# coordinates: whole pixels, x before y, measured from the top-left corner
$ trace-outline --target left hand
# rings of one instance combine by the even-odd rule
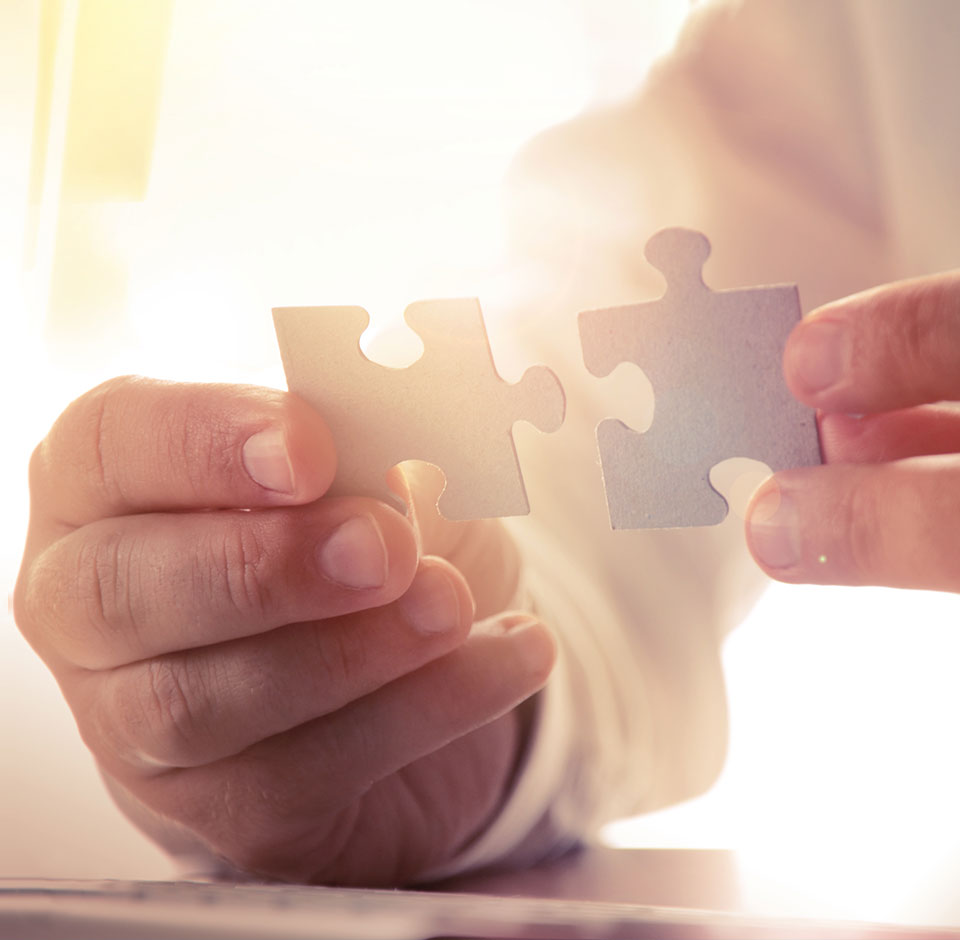
[[[799,400],[818,409],[825,466],[782,471],[760,486],[747,512],[747,540],[755,559],[768,574],[781,581],[855,585],[870,584],[960,592],[960,275],[959,271],[891,284],[843,299],[818,309],[795,328],[786,345],[783,365],[788,385]]]

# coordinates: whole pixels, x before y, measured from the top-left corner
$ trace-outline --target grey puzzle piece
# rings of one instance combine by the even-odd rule
[[[710,468],[730,457],[747,457],[765,462],[773,471],[822,462],[814,412],[793,399],[782,377],[781,364],[785,340],[800,317],[799,297],[795,286],[776,286],[714,292],[703,284],[701,269],[711,250],[704,235],[687,229],[666,229],[651,237],[645,249],[646,258],[666,276],[667,289],[659,301],[580,313],[579,325],[585,365],[597,376],[607,375],[622,361],[633,361],[646,373],[654,392],[654,419],[649,431],[639,434],[614,418],[601,421],[596,431],[611,524],[615,529],[696,526],[720,523],[728,513],[726,501],[709,483]]]
[[[416,301],[407,307],[404,319],[422,338],[425,350],[421,358],[404,370],[374,364],[362,352],[358,343],[370,320],[361,307],[286,307],[272,311],[289,388],[317,408],[330,426],[337,449],[338,465],[331,495],[370,495],[403,509],[402,501],[386,485],[387,472],[398,463],[413,458],[437,465],[445,475],[446,485],[437,505],[447,519],[460,520],[526,514],[530,509],[512,436],[513,422],[523,419],[548,432],[562,424],[565,403],[561,384],[550,370],[540,366],[528,369],[518,384],[505,383],[495,370],[478,301],[474,299]]]

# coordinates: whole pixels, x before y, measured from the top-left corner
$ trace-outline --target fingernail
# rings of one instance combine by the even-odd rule
[[[801,549],[796,506],[790,496],[774,485],[761,494],[754,505],[748,521],[748,540],[753,553],[762,564],[771,569],[784,569],[798,565],[801,555]]]
[[[514,655],[521,659],[532,673],[547,674],[556,659],[557,652],[555,639],[550,631],[538,620],[531,618],[510,627],[508,633]]]
[[[353,589],[368,589],[381,587],[387,581],[388,565],[387,550],[379,527],[371,515],[355,516],[341,524],[318,548],[319,567],[326,578],[342,586]]]
[[[437,634],[459,627],[461,620],[460,600],[456,589],[447,575],[436,567],[425,566],[420,568],[414,580],[399,602],[405,617],[418,632],[429,635]]]
[[[790,345],[790,355],[796,374],[809,392],[823,392],[842,381],[848,370],[850,355],[849,332],[844,325],[835,321],[814,319],[806,323],[797,330]]]
[[[279,428],[268,428],[252,435],[244,444],[242,450],[242,461],[247,472],[252,479],[261,486],[272,491],[289,494],[294,492],[294,474],[287,450],[285,433]]]

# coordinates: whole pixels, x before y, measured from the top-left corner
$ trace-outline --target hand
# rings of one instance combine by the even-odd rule
[[[424,521],[421,531],[387,505],[365,498],[321,498],[333,475],[336,455],[323,419],[293,395],[249,387],[179,385],[129,378],[110,381],[72,403],[37,449],[31,463],[32,520],[15,597],[16,619],[28,640],[51,668],[114,795],[130,817],[173,851],[210,851],[235,867],[261,876],[298,881],[377,884],[403,884],[449,859],[488,823],[508,789],[523,730],[516,706],[544,684],[555,652],[550,634],[530,617],[502,612],[516,580],[516,559],[501,528],[489,522],[458,526],[430,517],[414,475],[406,483]],[[474,626],[472,585],[485,622]],[[434,553],[443,549],[462,569]]]
[[[783,581],[848,584],[873,584],[960,592],[960,406],[960,271],[886,286],[832,303],[814,312],[794,329],[785,349],[784,366],[789,388],[802,401],[820,410],[820,431],[826,466],[779,472],[758,490],[747,513],[747,538],[755,559],[772,576]]]

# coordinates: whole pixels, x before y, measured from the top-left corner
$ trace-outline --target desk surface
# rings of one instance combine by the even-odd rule
[[[500,940],[640,940],[648,937],[660,940],[783,940],[824,937],[833,940],[960,940],[960,930],[762,916],[742,909],[735,856],[727,852],[590,850],[541,868],[513,875],[492,875],[449,882],[436,891],[376,891],[273,885],[231,885],[188,882],[0,881],[0,937],[22,940],[94,940],[172,938],[303,940],[425,940],[429,938],[485,937]]]

